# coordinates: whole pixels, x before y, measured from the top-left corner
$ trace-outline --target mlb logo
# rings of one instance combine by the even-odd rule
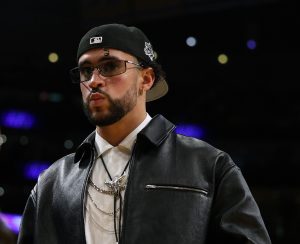
[[[94,37],[90,38],[90,44],[97,44],[102,42],[102,37]]]

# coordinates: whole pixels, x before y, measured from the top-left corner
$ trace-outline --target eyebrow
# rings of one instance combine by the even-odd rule
[[[97,64],[98,63],[102,61],[111,60],[115,60],[120,59],[114,56],[103,56],[105,57],[101,57],[97,60]],[[92,65],[92,63],[88,60],[84,60],[84,61],[79,63],[78,66],[82,66],[88,64],[88,65]]]

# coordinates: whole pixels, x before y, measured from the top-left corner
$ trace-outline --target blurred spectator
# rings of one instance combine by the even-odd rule
[[[9,230],[6,226],[4,222],[0,219],[0,244],[14,244],[16,243],[16,239],[14,233]]]

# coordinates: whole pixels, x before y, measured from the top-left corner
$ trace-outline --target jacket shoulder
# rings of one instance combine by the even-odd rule
[[[199,150],[204,153],[208,154],[217,155],[221,153],[225,153],[223,151],[215,147],[207,142],[197,138],[183,135],[179,134],[176,134],[177,144],[181,145],[181,146],[194,151],[197,150]]]
[[[176,134],[176,143],[177,151],[182,159],[189,158],[193,163],[195,167],[196,163],[200,171],[206,171],[208,175],[214,175],[213,178],[217,177],[217,179],[233,168],[238,168],[228,153],[222,150],[217,148],[209,143],[197,138],[186,136],[180,134]]]
[[[208,160],[217,159],[223,159],[229,163],[229,164],[234,165],[234,163],[228,153],[216,147],[205,141],[193,137],[185,136],[180,134],[176,134],[176,144],[179,148],[187,153],[191,153],[197,156],[204,157]]]
[[[75,153],[71,153],[62,157],[54,162],[45,170],[41,173],[38,180],[39,182],[47,180],[48,181],[51,179],[53,179],[63,172],[68,172],[74,167],[75,167],[74,161]]]

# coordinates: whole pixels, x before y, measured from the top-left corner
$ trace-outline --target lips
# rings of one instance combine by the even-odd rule
[[[105,95],[104,95],[100,93],[92,93],[89,98],[90,101],[94,101],[98,100],[105,99]]]
[[[105,101],[106,97],[105,95],[97,92],[95,93],[91,93],[91,95],[89,97],[89,105],[93,107],[97,107],[102,106],[104,101]]]

